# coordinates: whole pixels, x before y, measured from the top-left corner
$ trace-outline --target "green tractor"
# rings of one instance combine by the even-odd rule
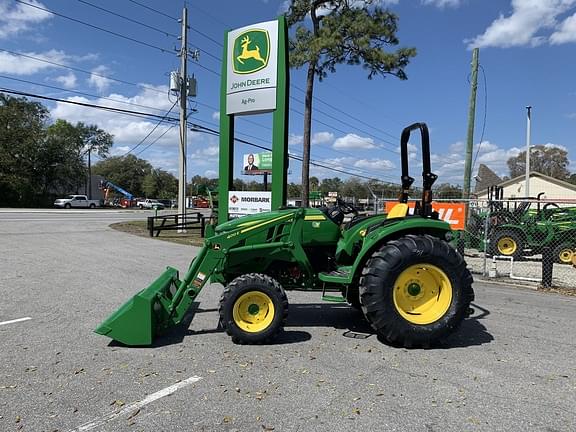
[[[489,231],[490,245],[490,251],[491,255],[511,256],[517,259],[527,256],[542,254],[545,248],[549,248],[555,262],[562,264],[571,264],[573,256],[576,252],[576,208],[561,207],[552,202],[544,203],[540,201],[542,193],[536,198],[508,201],[508,208],[504,208],[491,214],[491,227]],[[510,203],[516,204],[511,209]]]
[[[180,323],[207,281],[220,283],[225,286],[219,304],[220,324],[235,343],[254,344],[270,342],[284,327],[288,312],[288,302],[285,290],[315,290],[321,292],[323,300],[347,302],[353,307],[359,308],[380,338],[395,346],[414,347],[429,347],[450,335],[466,317],[473,297],[472,277],[462,257],[448,244],[452,235],[449,224],[441,221],[433,210],[431,188],[437,176],[431,172],[428,129],[424,123],[416,123],[403,130],[401,138],[402,188],[399,202],[387,216],[354,217],[344,225],[345,216],[356,212],[355,208],[341,201],[331,208],[282,208],[275,211],[242,217],[208,229],[204,245],[181,280],[177,270],[170,267],[150,286],[137,294],[101,324],[95,331],[127,345],[150,345],[155,336]],[[408,173],[408,141],[412,130],[421,131],[423,162],[423,195],[413,215],[408,215],[409,190],[414,180]]]

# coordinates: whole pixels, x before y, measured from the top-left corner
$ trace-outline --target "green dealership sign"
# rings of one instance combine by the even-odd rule
[[[245,154],[242,163],[242,172],[246,175],[263,175],[265,184],[271,175],[271,192],[261,192],[265,194],[271,194],[269,209],[276,210],[286,205],[288,161],[288,111],[289,89],[288,32],[285,16],[281,16],[275,20],[253,24],[229,31],[225,35],[221,79],[220,112],[219,192],[221,197],[229,196],[230,199],[219,199],[218,223],[225,223],[232,214],[243,212],[243,206],[235,210],[237,201],[241,195],[233,190],[234,170],[234,134],[235,118],[240,115],[272,113],[273,124],[271,142],[272,151]]]

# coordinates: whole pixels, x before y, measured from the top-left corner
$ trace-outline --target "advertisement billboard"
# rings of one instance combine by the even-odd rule
[[[267,173],[272,173],[272,152],[264,152],[262,153],[251,153],[243,155],[243,170],[244,174],[249,175],[255,175]]]
[[[453,230],[464,230],[465,207],[465,203],[432,202],[432,206],[434,211],[438,212],[440,219],[446,222],[448,222]],[[388,201],[387,200],[385,210],[388,214],[394,206],[399,203],[396,201]],[[409,214],[413,214],[415,203],[413,200],[408,203],[409,207]]]
[[[228,205],[230,217],[238,217],[251,214],[271,211],[271,192],[253,191],[229,191],[228,198]]]

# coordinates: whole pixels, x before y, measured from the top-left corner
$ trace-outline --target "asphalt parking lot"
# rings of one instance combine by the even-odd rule
[[[319,293],[289,292],[289,320],[284,335],[273,345],[236,346],[218,327],[217,303],[223,287],[216,285],[205,287],[199,298],[198,312],[192,321],[158,340],[152,348],[127,348],[93,333],[93,329],[127,299],[154,280],[167,265],[186,270],[197,248],[138,237],[109,229],[109,223],[143,217],[147,212],[75,211],[18,212],[0,209],[0,342],[0,431],[279,431],[576,431],[576,298],[506,286],[475,283],[475,313],[442,347],[426,350],[405,350],[384,345],[373,335],[359,313],[339,304],[321,303]]]

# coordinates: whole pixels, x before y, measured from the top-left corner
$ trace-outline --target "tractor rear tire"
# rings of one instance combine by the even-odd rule
[[[511,256],[515,259],[521,259],[524,255],[524,243],[521,236],[514,231],[506,230],[495,232],[490,243],[490,248],[492,256]]]
[[[562,264],[571,264],[573,260],[573,257],[576,253],[576,249],[573,245],[569,244],[561,244],[555,248],[553,252],[554,262]]]
[[[288,301],[285,291],[279,283],[268,275],[253,273],[237,277],[225,288],[219,303],[220,324],[229,336],[231,336],[234,343],[243,344],[258,344],[270,342],[277,334],[281,332],[286,322],[288,313]]]
[[[397,240],[391,241],[373,253],[363,270],[360,282],[360,294],[363,312],[367,320],[376,331],[380,338],[393,345],[408,347],[429,347],[436,344],[452,333],[466,317],[474,297],[472,286],[473,279],[461,255],[447,243],[431,235],[408,235]]]

